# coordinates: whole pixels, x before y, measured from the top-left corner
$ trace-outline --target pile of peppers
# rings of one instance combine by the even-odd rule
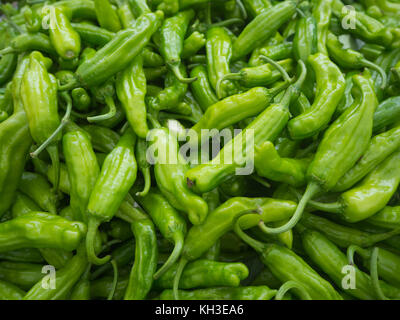
[[[400,299],[400,0],[64,0],[58,1],[24,0],[0,4],[0,300],[145,300],[287,300]],[[217,152],[186,155],[182,148],[212,145],[220,147]],[[153,161],[148,150],[157,150],[158,158],[168,155],[164,161]],[[247,174],[239,174],[245,163],[253,166]],[[219,132],[229,133],[231,138],[219,139]]]

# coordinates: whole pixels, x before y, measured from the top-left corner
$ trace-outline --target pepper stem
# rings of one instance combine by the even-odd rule
[[[275,61],[272,59],[266,56],[262,55],[260,55],[260,59],[265,61],[270,64],[280,72],[285,81],[289,82],[293,81],[292,80],[284,68]]]
[[[233,229],[236,234],[246,243],[250,246],[256,251],[260,253],[264,251],[265,247],[265,244],[259,241],[254,239],[249,236],[241,229],[240,224],[240,218],[245,215],[252,213],[259,213],[255,210],[249,210],[243,212],[233,220]]]
[[[243,76],[240,72],[238,73],[229,73],[223,76],[222,78],[218,79],[216,86],[216,91],[218,99],[222,99],[221,97],[223,96],[221,86],[223,81],[234,80],[240,81],[243,77]]]
[[[394,236],[400,234],[400,229],[398,228],[391,231],[383,233],[377,234],[373,234],[366,240],[364,244],[366,247],[371,246],[378,242],[385,240]]]
[[[111,260],[111,264],[113,269],[114,276],[112,285],[112,289],[107,298],[107,300],[112,300],[114,296],[116,290],[118,279],[118,267],[116,262],[113,258],[113,260]]]
[[[237,7],[238,7],[242,17],[243,17],[244,20],[246,20],[248,16],[247,13],[247,12],[241,0],[235,0]]]
[[[385,89],[387,85],[387,75],[385,71],[379,66],[371,62],[366,59],[362,59],[361,62],[364,66],[372,69],[378,72],[382,78],[382,82],[381,89]]]
[[[313,208],[319,210],[326,212],[335,213],[341,213],[342,209],[342,205],[338,202],[330,203],[324,203],[312,200],[308,200],[308,205]],[[301,195],[295,188],[291,187],[289,187],[290,190],[300,201],[302,197]]]
[[[304,286],[299,283],[295,281],[287,281],[280,287],[275,297],[275,300],[283,300],[284,296],[289,290],[296,289],[295,291],[299,297],[303,300],[312,300],[311,296],[309,294],[306,290]]]
[[[97,219],[93,218],[90,218],[88,224],[88,229],[86,239],[86,249],[89,262],[90,262],[96,265],[102,265],[106,263],[110,260],[110,256],[106,256],[102,258],[98,258],[95,252],[95,249],[94,244],[96,236],[100,223]]]
[[[183,248],[184,240],[183,235],[180,234],[175,240],[175,246],[171,254],[167,260],[159,270],[155,273],[153,277],[155,280],[159,278],[167,271],[172,267],[172,265],[176,263],[180,256]]]
[[[268,234],[278,234],[286,232],[292,229],[298,222],[301,218],[307,204],[320,190],[319,184],[313,183],[309,183],[305,192],[303,196],[298,205],[294,214],[288,222],[284,225],[280,227],[274,228],[267,227],[262,220],[259,224],[260,229],[264,232]]]
[[[76,78],[71,81],[63,85],[61,85],[59,79],[58,82],[58,91],[66,91],[74,89],[78,87],[79,87],[79,82]]]
[[[106,105],[109,107],[109,111],[107,113],[100,115],[87,117],[87,121],[92,123],[93,122],[98,122],[106,120],[113,118],[116,114],[117,111],[115,103],[113,97],[109,96],[107,96],[105,97]]]
[[[150,168],[142,168],[141,171],[143,175],[144,179],[144,187],[142,191],[136,193],[136,197],[137,196],[143,197],[147,195],[150,189],[151,185],[151,177]]]
[[[168,64],[171,69],[175,75],[178,80],[183,83],[189,84],[197,80],[197,77],[191,78],[187,78],[182,75],[180,68],[180,62],[178,63],[170,63]]]
[[[389,300],[385,295],[382,290],[380,285],[378,271],[378,262],[379,248],[375,247],[372,251],[370,263],[370,274],[373,288],[375,292],[375,293],[380,300]]]
[[[180,262],[179,262],[177,270],[174,278],[173,287],[173,292],[174,298],[175,300],[179,300],[179,282],[185,267],[188,262],[188,260],[184,258],[181,258]]]

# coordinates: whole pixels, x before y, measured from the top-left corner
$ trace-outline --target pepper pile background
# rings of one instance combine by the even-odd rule
[[[101,299],[235,299],[400,299],[400,26],[400,0],[364,0],[355,2],[340,0],[280,1],[258,0],[83,0],[41,1],[32,0],[1,4],[0,52],[0,299],[67,299],[78,300]],[[199,166],[179,153],[180,137],[188,128],[200,134],[202,129],[244,129],[230,141],[223,141],[221,152],[235,154],[233,163],[218,164],[215,159],[205,158]],[[150,164],[145,154],[150,146],[161,154],[176,153],[178,162]],[[234,175],[243,164],[240,160],[254,160],[255,173],[245,176]],[[250,143],[247,132],[254,132],[254,159],[237,148]],[[55,268],[55,285],[44,285],[43,278],[50,268]],[[345,270],[353,266],[355,289]],[[190,140],[195,146],[202,141]]]

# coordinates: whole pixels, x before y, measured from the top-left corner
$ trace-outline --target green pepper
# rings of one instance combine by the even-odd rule
[[[73,107],[79,111],[84,111],[82,112],[88,111],[92,103],[91,98],[87,91],[83,88],[76,88],[71,91],[71,96],[73,103]]]
[[[16,196],[15,201],[12,207],[12,214],[13,218],[20,216],[33,211],[40,211],[40,207],[29,197],[25,195],[22,193],[18,192]]]
[[[256,146],[268,140],[273,142],[285,127],[289,119],[289,109],[290,102],[296,98],[299,94],[300,87],[302,84],[306,75],[305,65],[301,61],[302,70],[301,74],[297,82],[288,88],[280,102],[272,104],[260,114],[241,132],[233,139],[229,141],[219,153],[219,155],[209,162],[198,166],[188,171],[186,175],[190,186],[197,192],[203,193],[212,190],[222,182],[235,173],[236,169],[241,167],[251,156],[248,151],[251,145]],[[226,154],[230,157],[226,164],[223,158]],[[232,160],[232,153],[234,156]]]
[[[265,56],[271,59],[276,60],[281,60],[291,58],[293,49],[293,44],[290,42],[285,42],[277,44],[257,48],[253,51],[248,63],[250,67],[255,67],[263,65],[265,61],[261,59],[261,56]]]
[[[375,112],[374,117],[374,124],[373,131],[375,132],[379,131],[385,127],[393,124],[400,115],[400,97],[392,97],[387,99],[380,103]]]
[[[282,282],[291,281],[295,281],[302,284],[306,292],[312,299],[327,300],[342,300],[341,296],[333,287],[330,283],[323,278],[313,269],[299,256],[292,251],[282,246],[274,244],[264,244],[250,237],[241,230],[239,220],[237,220],[234,227],[235,232],[240,238],[260,254],[261,261],[271,270],[272,274]]]
[[[16,286],[8,282],[4,281],[0,281],[0,300],[22,300],[25,294],[25,292]]]
[[[90,0],[61,0],[63,1],[58,1],[53,4],[54,6],[68,9],[71,13],[72,15],[72,19],[81,19],[96,20],[96,15],[94,2]]]
[[[295,213],[289,222],[284,226],[271,230],[265,231],[271,233],[280,233],[289,230],[298,222],[307,203],[311,199],[318,193],[322,191],[328,191],[332,189],[343,175],[356,163],[359,158],[365,151],[368,146],[372,133],[373,114],[378,104],[375,93],[368,79],[360,75],[355,75],[353,79],[355,85],[359,90],[354,105],[344,112],[326,131],[313,160],[308,168],[306,177],[308,182],[306,190],[301,199]]]
[[[30,33],[22,33],[12,39],[9,46],[1,50],[0,51],[0,55],[4,55],[12,53],[20,53],[26,51],[37,50],[45,52],[55,57],[56,52],[52,45],[48,36],[42,33],[28,34]]]
[[[60,87],[59,90],[67,90],[78,86],[79,84],[85,87],[89,87],[103,83],[117,73],[125,69],[131,62],[141,51],[148,43],[152,35],[159,27],[163,18],[162,12],[143,14],[131,28],[119,32],[89,60],[82,63],[76,71],[76,75],[77,79],[69,84]]]
[[[243,3],[247,11],[248,12],[249,12],[251,16],[255,17],[263,12],[272,6],[271,2],[268,0],[244,0]]]
[[[14,262],[10,262],[2,261],[0,264],[0,280],[7,281],[11,282],[19,287],[24,290],[28,290],[45,275],[42,272],[42,265],[29,263]]]
[[[101,152],[108,153],[112,151],[117,144],[120,138],[119,134],[112,130],[108,128],[96,125],[86,125],[81,127],[90,135],[92,144],[95,150]]]
[[[76,216],[76,220],[87,222],[86,210],[90,196],[95,184],[100,171],[96,156],[94,152],[88,135],[81,129],[70,131],[63,136],[63,151],[67,167],[70,184],[70,205]]]
[[[27,249],[23,249],[8,251],[0,254],[0,259],[3,261],[19,262],[30,263],[42,263],[45,261],[38,250],[33,248],[25,248]]]
[[[271,300],[275,295],[277,291],[271,289],[266,286],[247,286],[249,287],[227,288],[219,288],[199,289],[191,291],[179,290],[179,296],[184,300]],[[173,300],[173,294],[172,290],[164,290],[160,296],[160,300]]]
[[[149,193],[151,185],[151,177],[150,164],[147,159],[147,150],[148,146],[146,141],[142,139],[138,139],[138,141],[136,147],[135,154],[137,158],[138,167],[142,174],[144,181],[144,186],[142,191],[136,193],[136,195],[140,197],[144,197]]]
[[[184,59],[186,59],[196,55],[198,51],[202,49],[205,45],[206,43],[205,35],[204,34],[197,31],[195,31],[189,35],[184,41],[183,46],[181,57]]]
[[[197,79],[190,78],[186,78],[182,75],[180,67],[181,62],[181,58],[184,46],[184,38],[188,28],[190,22],[194,16],[194,10],[188,10],[186,11],[182,11],[170,18],[164,20],[163,24],[160,31],[161,35],[160,51],[165,61],[165,62],[174,73],[178,80],[185,83],[190,83]]]
[[[200,105],[203,111],[206,111],[208,107],[218,102],[218,99],[213,89],[210,84],[208,77],[207,71],[205,67],[201,65],[199,65],[192,69],[190,76],[198,79],[191,83],[191,89],[194,96],[196,100]]]
[[[246,266],[241,263],[226,263],[199,259],[188,264],[182,274],[182,277],[180,281],[180,287],[183,289],[189,289],[224,286],[225,287],[237,287],[240,285],[240,281],[246,279],[249,272]],[[170,289],[172,288],[173,282],[177,269],[176,263],[174,266],[158,279],[154,283],[155,288]]]
[[[155,225],[157,226],[164,238],[174,243],[175,247],[170,257],[162,267],[157,272],[153,277],[156,279],[162,276],[177,260],[182,252],[184,240],[186,233],[186,223],[182,216],[169,204],[166,198],[156,189],[151,189],[147,195],[143,197],[136,197],[139,203],[151,217]]]
[[[372,170],[394,152],[398,150],[400,146],[400,127],[398,126],[390,130],[375,136],[372,138],[367,150],[364,153],[361,159],[343,176],[332,190],[335,191],[345,191],[352,187],[363,178]]]
[[[119,74],[116,81],[116,91],[119,99],[125,111],[128,121],[138,137],[145,139],[149,130],[147,125],[145,97],[146,93],[146,79],[143,70],[143,58],[139,56],[133,60],[130,66]]]
[[[59,300],[66,299],[73,287],[80,278],[85,271],[87,267],[88,263],[83,246],[80,246],[77,251],[77,254],[71,259],[68,262],[64,267],[57,271],[56,276],[55,282],[56,284],[55,288],[48,288],[44,286],[41,280],[32,287],[23,298],[25,300]]]
[[[274,146],[271,142],[267,141],[259,147],[256,147],[254,163],[257,174],[270,180],[283,182],[295,186],[300,186],[306,183],[305,177],[308,166],[312,160],[308,158],[301,159],[281,158]]]
[[[221,84],[220,96],[217,98],[221,99],[237,92],[235,84],[228,80],[220,80],[230,73],[230,63],[232,55],[232,43],[231,38],[226,30],[221,27],[215,27],[208,30],[206,38],[207,65],[209,81],[214,89],[217,90],[217,85],[219,81],[223,81]],[[216,91],[217,95],[218,97],[218,92]]]
[[[127,130],[111,153],[106,158],[102,166],[101,171],[90,195],[87,207],[88,221],[88,234],[86,240],[87,251],[89,261],[97,265],[105,264],[111,258],[107,256],[101,259],[96,256],[94,249],[94,242],[98,226],[103,222],[110,221],[117,211],[136,179],[137,169],[136,161],[134,155],[134,146],[136,141],[136,137],[131,129]]]
[[[121,28],[121,24],[117,13],[115,10],[112,6],[109,0],[94,0],[95,11],[96,13],[97,19],[101,27],[108,30],[112,32],[117,32],[122,29]]]
[[[314,70],[316,75],[317,87],[316,96],[313,105],[304,113],[289,121],[288,128],[290,135],[293,139],[303,139],[314,135],[324,128],[329,122],[344,92],[345,86],[345,80],[340,70],[335,64],[330,61],[328,57],[320,53],[318,53],[309,57],[308,61]]]
[[[157,257],[158,253],[157,246],[157,242],[153,223],[148,219],[144,219],[132,222],[131,227],[136,240],[135,257],[135,262],[131,271],[129,281],[124,298],[126,300],[144,300],[151,289],[153,281],[153,277],[157,266]]]
[[[292,1],[285,1],[265,10],[254,18],[243,30],[233,45],[232,60],[236,61],[245,56],[257,47],[261,45],[269,38],[287,21],[294,15],[296,7],[296,2]]]
[[[352,94],[353,84],[353,76],[358,73],[355,71],[351,71],[353,72],[348,72],[345,77],[345,89],[344,94],[337,107],[334,113],[334,114],[333,118],[337,118],[347,109],[353,105],[354,99]]]
[[[22,79],[21,88],[23,105],[28,119],[30,132],[35,142],[41,145],[31,156],[37,156],[44,146],[46,147],[52,161],[56,173],[56,180],[54,186],[56,190],[58,187],[59,157],[57,143],[61,138],[59,132],[62,127],[58,113],[57,84],[55,77],[47,72],[48,65],[51,61],[43,57],[41,53],[37,52],[32,52],[29,56],[29,65]]]
[[[50,248],[70,250],[76,249],[86,232],[86,226],[79,222],[71,222],[63,218],[43,212],[32,212],[0,224],[0,233],[1,237],[0,252],[24,248]]]
[[[318,52],[328,56],[327,45],[327,41],[329,26],[330,21],[332,13],[332,0],[316,0],[314,2],[313,15],[316,21],[317,27],[318,51]]]
[[[154,161],[154,171],[157,184],[160,190],[174,208],[185,212],[188,216],[192,224],[201,224],[207,216],[208,209],[207,204],[202,198],[190,191],[186,184],[185,178],[185,174],[189,169],[189,165],[179,151],[179,147],[177,137],[166,128],[159,127],[150,131],[150,136],[148,137],[150,152],[157,152],[158,156]],[[155,153],[150,155],[154,157]]]
[[[382,79],[382,87],[385,88],[387,83],[387,76],[385,71],[377,65],[365,59],[361,53],[351,49],[344,49],[338,38],[332,33],[328,31],[327,38],[327,43],[326,43],[329,55],[340,67],[347,69],[356,69],[366,67],[376,70],[380,75]]]
[[[45,211],[53,214],[57,214],[56,204],[57,206],[57,198],[46,178],[39,174],[31,172],[24,172],[19,183],[19,190],[28,196],[38,204],[41,209]]]
[[[366,220],[368,223],[377,226],[387,228],[396,228],[400,226],[400,207],[398,206],[393,207],[391,206],[386,206],[385,208],[367,219]]]
[[[105,45],[112,40],[115,35],[114,33],[105,29],[101,28],[89,23],[82,22],[76,23],[78,22],[74,22],[70,24],[74,30],[78,33],[82,41],[83,42],[92,46],[97,47],[97,46],[101,47]]]
[[[342,286],[343,277],[342,268],[348,265],[348,262],[345,254],[340,251],[335,245],[319,232],[315,231],[304,230],[301,234],[302,242],[304,248],[307,254],[315,264],[323,270],[336,285],[340,287]],[[372,300],[376,299],[369,276],[361,271],[355,267],[356,287],[345,291],[349,294],[359,299]],[[399,298],[400,290],[385,283],[381,282],[384,290],[387,295],[394,298]]]
[[[358,184],[353,188],[341,194],[337,202],[328,204],[310,203],[314,207],[318,206],[321,210],[340,214],[346,221],[352,222],[356,222],[364,220],[383,209],[388,203],[396,191],[400,182],[400,173],[398,163],[400,156],[400,152],[395,152],[373,170]]]
[[[143,14],[151,12],[146,0],[129,0],[130,6],[136,18],[140,17]]]
[[[73,289],[72,288],[71,293],[69,297],[70,300],[90,300],[90,283],[89,279],[90,271],[90,265],[89,265],[86,270],[83,274],[80,279],[75,285]]]

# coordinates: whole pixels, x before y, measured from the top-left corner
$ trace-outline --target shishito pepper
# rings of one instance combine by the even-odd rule
[[[94,0],[94,3],[96,15],[98,21],[101,27],[108,30],[112,32],[117,32],[122,29],[121,28],[121,24],[120,20],[116,11],[112,6],[109,0]]]
[[[59,90],[66,90],[71,89],[80,85],[85,87],[89,87],[103,83],[117,73],[125,69],[149,42],[154,32],[160,27],[163,16],[163,12],[157,11],[158,12],[145,14],[138,18],[135,23],[131,28],[119,31],[105,46],[98,50],[92,58],[82,63],[76,71],[76,77],[75,81],[60,87]]]
[[[311,199],[318,193],[322,191],[328,191],[332,189],[343,175],[353,166],[366,149],[371,138],[374,112],[378,104],[375,93],[368,79],[360,75],[355,75],[353,79],[355,85],[359,91],[353,106],[344,112],[326,131],[313,160],[308,168],[306,177],[308,182],[307,188],[298,206],[294,215],[286,225],[275,229],[264,230],[271,233],[280,233],[289,230],[298,222],[307,203]]]
[[[172,17],[165,20],[164,21],[160,31],[161,35],[160,51],[166,63],[173,72],[180,82],[181,81],[187,83],[193,82],[196,79],[190,78],[186,78],[182,75],[179,67],[181,63],[181,58],[183,50],[185,36],[190,22],[194,16],[194,10],[188,10],[186,11],[182,11]]]
[[[199,65],[192,69],[190,76],[198,79],[191,83],[191,89],[194,96],[196,100],[199,104],[203,111],[206,111],[208,107],[218,102],[218,99],[209,81],[207,71],[205,66]]]
[[[127,132],[123,135],[118,143],[111,153],[106,158],[102,166],[101,171],[94,186],[90,196],[87,208],[88,220],[88,234],[86,240],[86,244],[89,262],[99,265],[109,262],[110,256],[99,259],[95,253],[94,242],[98,227],[102,222],[106,222],[111,220],[117,211],[136,179],[137,167],[134,152],[134,148],[136,141],[136,137],[130,127]]]
[[[52,62],[40,53],[35,51],[29,55],[29,64],[23,76],[21,84],[21,94],[24,108],[27,115],[30,130],[33,140],[41,146],[35,151],[34,156],[45,146],[52,160],[56,173],[56,180],[54,186],[57,190],[58,186],[59,158],[57,143],[61,138],[61,134],[56,132],[62,128],[58,112],[57,83],[55,77],[47,71]],[[55,133],[57,133],[54,141],[47,140]]]
[[[50,26],[49,31],[50,41],[55,49],[58,55],[62,58],[67,60],[71,60],[75,58],[79,57],[80,52],[81,48],[81,40],[79,35],[73,28],[70,23],[68,15],[67,10],[62,8],[56,7],[49,7],[51,17],[50,20]]]
[[[169,129],[160,127],[155,123],[156,128],[150,131],[149,142],[149,155],[153,157],[157,154],[157,157],[152,159],[154,162],[154,172],[158,187],[162,193],[168,200],[173,207],[186,213],[193,224],[201,224],[207,216],[208,210],[207,204],[202,198],[195,194],[186,186],[185,175],[190,168],[189,163],[185,160],[180,152],[177,137]]]
[[[116,85],[116,89],[117,95],[124,109],[128,121],[138,137],[145,139],[149,130],[147,124],[145,97],[147,89],[146,86],[146,78],[143,69],[143,59],[141,56],[137,56],[128,67],[117,76]]]
[[[0,281],[0,300],[22,300],[25,294],[25,292],[21,289],[13,284],[6,281]]]

